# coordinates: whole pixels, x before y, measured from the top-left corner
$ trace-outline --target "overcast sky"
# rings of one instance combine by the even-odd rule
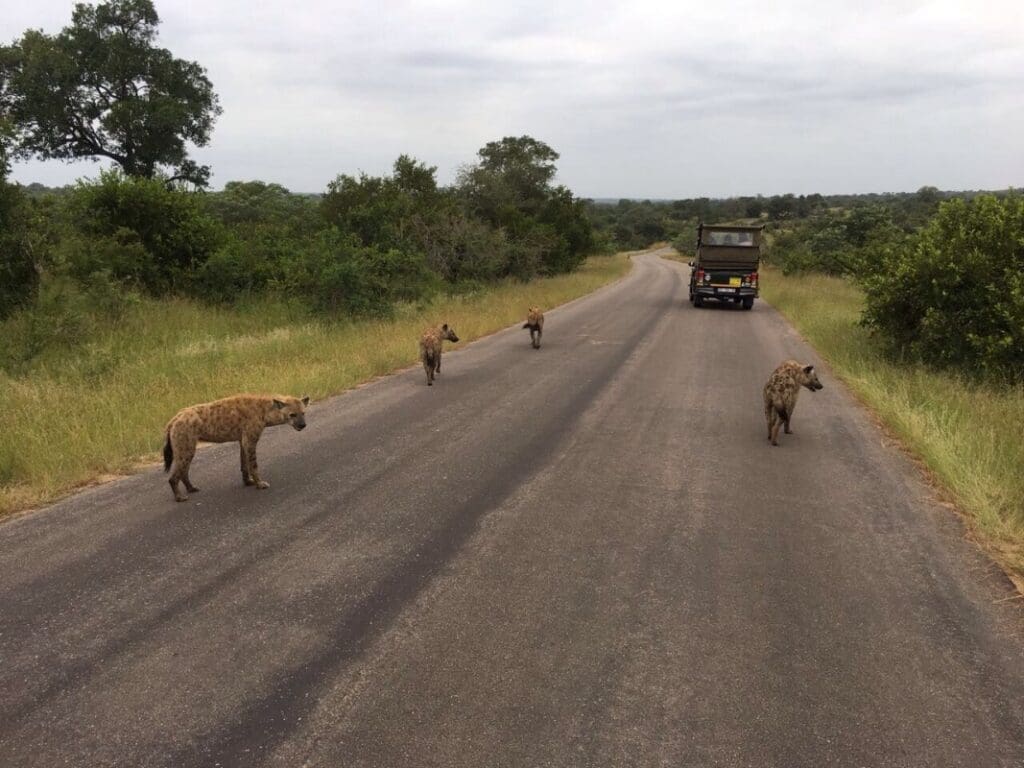
[[[215,189],[232,180],[258,179],[282,184],[294,191],[319,192],[339,173],[387,173],[398,154],[406,153],[437,167],[443,184],[489,140],[528,133],[560,152],[558,180],[580,196],[673,198],[751,194],[911,191],[927,184],[949,189],[1024,187],[1024,1],[980,0],[973,2],[787,2],[586,2],[547,0],[540,2],[286,2],[155,0],[161,21],[159,44],[205,67],[224,108],[209,145],[192,155],[212,168]],[[70,22],[72,3],[53,0],[6,1],[0,21],[0,40],[11,41],[30,26],[54,33]],[[19,162],[13,178],[56,185],[98,173],[96,163]]]

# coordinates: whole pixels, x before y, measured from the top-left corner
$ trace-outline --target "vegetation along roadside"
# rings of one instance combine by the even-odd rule
[[[526,283],[511,279],[468,294],[436,297],[424,303],[398,305],[390,317],[330,321],[295,304],[260,299],[247,306],[223,308],[187,299],[143,300],[129,309],[119,321],[94,332],[89,341],[48,365],[43,362],[21,377],[0,372],[8,423],[0,438],[0,514],[39,505],[105,474],[128,472],[141,461],[155,459],[166,421],[181,407],[241,391],[296,392],[319,399],[416,362],[416,340],[423,327],[442,320],[455,325],[464,343],[521,321],[531,303],[551,308],[593,291],[623,276],[629,269],[628,254],[591,257],[577,271]]]

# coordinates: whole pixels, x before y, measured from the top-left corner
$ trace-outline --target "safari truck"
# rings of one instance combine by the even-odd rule
[[[701,223],[698,228],[696,256],[690,263],[691,271],[689,298],[695,307],[701,307],[707,299],[740,304],[746,310],[751,309],[758,293],[758,271],[761,249],[763,226],[705,225]]]

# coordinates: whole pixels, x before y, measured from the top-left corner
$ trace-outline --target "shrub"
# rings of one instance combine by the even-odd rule
[[[895,225],[889,211],[880,205],[857,205],[848,211],[836,212],[827,211],[817,215],[804,224],[789,227],[776,233],[769,254],[770,260],[786,274],[813,272],[839,276],[860,276],[885,261],[881,257],[887,249],[902,239],[903,234]]]
[[[983,195],[969,202],[957,199],[942,203],[935,218],[917,234],[889,252],[886,259],[863,280],[866,293],[865,323],[879,333],[896,351],[915,355],[928,363],[1019,380],[1024,379],[1024,198],[1014,195],[1002,199]]]
[[[98,272],[106,274],[115,280],[141,286],[146,285],[147,277],[160,271],[155,259],[146,249],[135,231],[125,228],[120,228],[108,235],[91,235],[74,232],[67,232],[55,248],[56,265],[78,280],[86,280],[91,275]]]
[[[0,320],[31,300],[36,292],[39,276],[36,264],[27,241],[26,201],[18,187],[8,184],[0,177]]]
[[[81,234],[96,238],[111,238],[122,247],[136,241],[149,256],[133,269],[125,269],[125,264],[106,265],[115,276],[129,276],[150,294],[160,295],[185,286],[192,271],[202,266],[223,239],[223,232],[215,220],[205,212],[197,194],[169,188],[161,179],[132,178],[115,171],[102,172],[99,180],[89,183],[79,182],[68,202],[71,220]],[[119,256],[124,255],[107,240],[108,254]]]
[[[321,234],[299,258],[294,270],[289,270],[284,288],[311,302],[316,308],[329,314],[380,315],[388,314],[396,301],[414,301],[424,296],[436,287],[437,278],[428,268],[423,255],[396,250],[362,246],[353,237],[332,229]]]
[[[247,295],[263,292],[284,283],[298,253],[308,246],[308,239],[291,238],[282,227],[271,225],[258,225],[250,228],[247,232],[229,236],[224,244],[214,252],[196,273],[192,285],[193,292],[200,298],[217,303],[229,303]]]

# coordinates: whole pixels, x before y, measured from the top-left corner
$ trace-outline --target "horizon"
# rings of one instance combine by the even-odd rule
[[[953,197],[966,194],[1007,194],[1019,192],[1023,187],[1014,185],[1000,188],[944,189],[925,184],[913,190],[898,190],[855,192],[814,192],[797,194],[789,192],[773,194],[758,193],[723,197],[704,195],[697,195],[690,197],[663,197],[641,196],[636,197],[614,196],[595,197],[578,195],[573,191],[574,196],[581,200],[602,204],[615,204],[622,200],[633,202],[670,203],[678,201],[702,199],[715,200],[732,200],[744,198],[767,199],[792,195],[797,198],[819,195],[825,198],[842,197],[889,196],[913,195],[925,188],[933,187],[942,195]],[[51,192],[70,188],[80,181],[88,182],[95,179],[90,176],[82,176],[65,184],[57,185],[48,185],[38,181],[21,181],[13,179],[15,183],[27,188],[38,185]],[[323,196],[327,189],[321,191],[296,190],[285,187],[287,193],[302,196]],[[243,183],[260,182],[270,185],[278,182],[261,179],[230,179],[224,183]],[[208,193],[219,193],[224,191],[225,185],[218,187],[212,185],[200,191]]]

